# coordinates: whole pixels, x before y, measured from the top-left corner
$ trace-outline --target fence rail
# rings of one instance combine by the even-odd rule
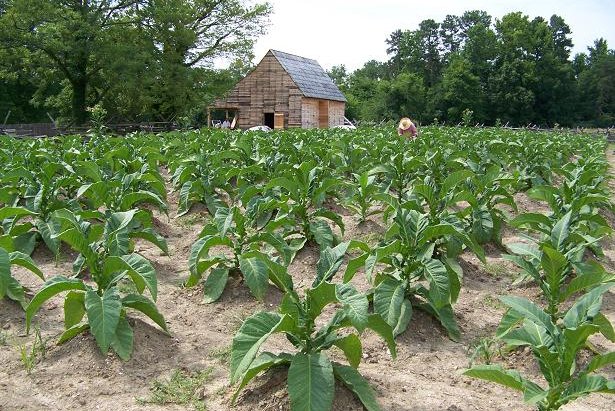
[[[0,125],[0,135],[3,134],[16,137],[41,137],[46,136],[50,137],[58,135],[75,134],[84,134],[92,128],[90,127],[57,127],[52,123],[33,123],[29,124],[12,124]],[[132,132],[141,131],[156,133],[157,132],[176,130],[178,127],[175,123],[167,122],[146,122],[144,123],[125,123],[109,124],[105,125],[106,129],[117,134],[124,135]]]

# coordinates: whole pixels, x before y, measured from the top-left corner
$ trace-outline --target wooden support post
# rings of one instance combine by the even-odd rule
[[[211,111],[209,106],[207,109],[207,126],[208,128],[211,127]]]

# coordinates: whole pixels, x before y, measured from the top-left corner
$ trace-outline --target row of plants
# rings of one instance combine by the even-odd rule
[[[156,307],[156,273],[148,260],[132,250],[136,239],[148,240],[167,253],[166,242],[153,229],[153,211],[167,213],[164,171],[178,196],[178,216],[188,213],[193,205],[201,202],[211,216],[189,253],[187,287],[203,283],[205,302],[218,301],[231,275],[240,275],[254,296],[262,301],[271,282],[285,295],[277,312],[251,315],[234,338],[230,379],[243,387],[259,373],[276,366],[289,366],[289,391],[292,409],[330,409],[335,378],[351,389],[369,410],[379,408],[370,387],[356,370],[361,359],[361,332],[369,327],[384,337],[394,355],[394,337],[406,331],[414,309],[422,309],[438,320],[453,341],[461,338],[453,309],[462,285],[461,254],[468,251],[485,261],[481,244],[490,243],[503,248],[501,233],[506,224],[528,231],[526,244],[507,244],[511,257],[527,274],[519,280],[533,279],[544,289],[552,290],[558,280],[562,290],[550,293],[547,310],[554,325],[559,305],[578,291],[596,292],[607,286],[612,278],[582,257],[589,252],[600,257],[600,240],[611,231],[598,209],[609,205],[605,184],[604,142],[584,135],[434,128],[426,128],[418,141],[401,140],[382,129],[366,129],[351,133],[316,130],[281,133],[224,133],[210,130],[160,135],[135,135],[121,139],[96,136],[85,142],[76,137],[28,141],[2,140],[0,188],[2,226],[0,268],[12,286],[0,286],[0,295],[15,299],[25,307],[28,328],[35,313],[47,299],[66,291],[63,342],[88,329],[104,353],[111,347],[124,360],[132,353],[132,331],[126,317],[129,308],[141,311],[167,332],[164,319]],[[28,304],[10,273],[10,264],[19,264],[43,277],[29,257],[36,244],[44,244],[58,258],[62,241],[78,253],[72,274],[50,278]],[[321,249],[316,278],[309,289],[296,290],[287,269],[301,249],[310,244]],[[358,241],[341,242],[345,227],[340,208],[354,212],[358,221],[379,219],[386,231],[376,246]],[[510,219],[508,213],[517,210],[515,194],[521,191],[552,206],[550,216],[526,213]],[[298,351],[294,353],[259,353],[260,346],[274,333],[283,333]],[[344,352],[350,366],[333,363],[324,352],[335,345]],[[316,329],[315,321],[331,303],[337,308],[325,327]],[[562,254],[567,262],[558,279],[541,265],[553,269]],[[371,288],[360,294],[351,283],[363,276]],[[122,293],[120,283],[133,282],[135,292]],[[583,279],[567,290],[571,271]],[[599,318],[602,333],[608,335],[608,320]],[[527,314],[511,309],[518,323]],[[340,281],[334,278],[346,261]]]

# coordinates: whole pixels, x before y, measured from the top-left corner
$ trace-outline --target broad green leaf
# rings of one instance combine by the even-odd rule
[[[390,354],[394,360],[396,356],[396,345],[391,327],[384,321],[380,315],[376,314],[371,314],[368,318],[368,322],[367,327],[375,332],[383,338],[387,344]]]
[[[105,259],[103,271],[107,278],[111,278],[112,274],[125,271],[134,283],[139,293],[143,293],[146,286],[155,302],[157,298],[157,280],[155,270],[151,263],[144,257],[136,253],[126,255],[120,257],[114,256],[110,256]]]
[[[19,218],[25,216],[34,216],[39,214],[29,210],[23,207],[9,207],[5,206],[5,207],[0,208],[0,222],[5,219],[12,217]]]
[[[118,355],[123,361],[128,361],[133,351],[133,343],[134,339],[133,335],[133,331],[130,325],[125,317],[120,317],[115,333],[115,338],[111,342],[111,347]]]
[[[91,332],[95,339],[102,353],[105,354],[116,337],[116,331],[119,322],[122,305],[117,288],[113,287],[108,289],[103,293],[102,298],[94,291],[87,291],[85,297],[85,305]]]
[[[33,315],[37,312],[41,305],[50,298],[59,293],[64,291],[75,290],[85,291],[87,290],[86,286],[81,279],[71,279],[61,276],[57,276],[48,280],[39,291],[32,299],[26,308],[26,330],[29,331],[30,326]]]
[[[138,294],[129,294],[122,298],[122,305],[139,311],[144,314],[157,324],[161,329],[168,333],[168,331],[165,320],[163,316],[158,310],[154,302],[148,298],[142,295]]]
[[[73,327],[81,322],[85,314],[85,294],[81,291],[69,291],[66,296],[64,302],[64,320],[65,328],[68,329]]]
[[[293,282],[291,277],[288,272],[286,267],[273,261],[270,258],[267,262],[269,269],[269,280],[284,293],[290,292],[293,288]]]
[[[526,318],[542,326],[552,335],[556,335],[556,327],[552,322],[550,316],[537,306],[525,298],[513,296],[501,296],[500,299],[503,303]]]
[[[586,373],[590,373],[611,364],[615,364],[615,352],[611,352],[601,355],[597,355],[593,357],[583,372]]]
[[[602,295],[612,287],[615,286],[615,283],[610,283],[595,288],[577,300],[573,305],[566,313],[563,319],[563,323],[566,328],[576,328],[583,322],[589,320],[591,321],[599,312],[602,304]]]
[[[572,279],[560,297],[560,302],[565,301],[577,292],[587,289],[595,287],[608,282],[615,282],[615,275],[609,274],[603,270],[603,272],[595,272],[579,275]]]
[[[244,258],[243,256],[239,256],[239,261],[240,269],[246,282],[252,293],[257,299],[262,301],[264,298],[268,287],[269,271],[269,267],[262,257],[256,257]]]
[[[54,220],[44,221],[39,218],[36,222],[36,227],[42,238],[44,242],[49,249],[54,255],[58,255],[59,251],[60,243],[59,239],[55,236],[57,233],[57,228],[53,221]]]
[[[294,326],[292,320],[289,316],[276,313],[260,312],[251,316],[246,319],[233,339],[231,354],[231,384],[236,383],[244,374],[251,365],[261,345],[268,339],[271,334],[278,332],[292,331]]]
[[[527,225],[546,234],[550,234],[552,224],[550,219],[546,216],[542,214],[534,213],[524,213],[519,215],[509,222],[510,225],[517,228]]]
[[[142,203],[146,203],[154,205],[158,207],[162,211],[166,212],[168,208],[166,204],[163,199],[156,194],[148,191],[140,190],[135,192],[131,192],[127,194],[122,198],[120,207],[124,210],[134,209],[138,204]]]
[[[410,301],[406,299],[405,294],[406,290],[402,283],[392,278],[388,277],[375,288],[373,300],[375,314],[378,314],[392,327],[394,336],[399,335],[405,331],[412,315],[412,307]]]
[[[424,275],[430,285],[429,294],[431,301],[436,307],[441,307],[451,302],[450,283],[448,273],[443,263],[439,260],[431,259],[424,266]]]
[[[295,355],[291,362],[288,373],[288,389],[290,400],[291,409],[294,411],[327,411],[331,409],[334,395],[334,377],[332,364],[323,352],[309,354],[299,353]]]
[[[454,341],[458,342],[461,338],[461,334],[455,318],[452,306],[449,303],[441,307],[432,307],[434,310],[438,319],[442,325],[447,331],[449,338]]]
[[[7,293],[9,285],[10,278],[12,278],[10,267],[10,258],[8,252],[4,248],[0,248],[0,299],[4,297]]]
[[[555,224],[551,232],[551,242],[556,250],[562,250],[564,244],[568,237],[569,233],[569,228],[572,211],[569,211]]]
[[[327,247],[333,247],[335,240],[333,233],[330,227],[327,222],[321,219],[316,219],[311,221],[309,225],[310,231],[313,236],[316,243],[323,249]]]
[[[598,326],[601,334],[611,342],[615,342],[615,331],[611,323],[607,317],[603,313],[598,313],[593,319],[593,324]]]
[[[349,245],[349,242],[344,242],[333,248],[327,247],[320,253],[320,257],[317,263],[317,275],[311,287],[315,287],[322,282],[331,280],[343,262],[344,257]]]
[[[368,313],[369,303],[366,296],[360,293],[350,284],[336,284],[335,289],[335,294],[338,301],[344,305],[344,310],[352,324],[356,328],[360,331],[363,331],[368,324]]]
[[[524,390],[523,378],[519,374],[519,373],[513,370],[505,370],[499,365],[477,365],[463,372],[464,375],[489,381],[520,391]]]
[[[607,379],[602,376],[596,375],[583,375],[576,379],[563,391],[562,396],[558,403],[565,404],[587,394],[595,392],[599,392],[607,389]]]
[[[10,262],[13,265],[17,265],[25,268],[37,275],[40,279],[45,280],[43,272],[38,268],[30,256],[19,251],[15,251],[9,254]]]
[[[312,319],[318,317],[321,313],[324,307],[331,303],[338,302],[336,285],[331,283],[323,282],[316,287],[305,291],[309,299],[309,313]]]
[[[373,390],[366,380],[365,380],[355,368],[333,362],[333,371],[336,379],[341,382],[357,396],[367,411],[379,411],[380,407],[376,400],[376,396]]]
[[[225,245],[223,246],[233,247],[231,240],[225,237],[212,236],[208,235],[198,239],[191,247],[191,251],[189,257],[189,268],[191,274],[200,274],[198,271],[198,264],[199,260],[203,255],[207,255],[211,247],[216,246]]]
[[[204,284],[204,296],[203,301],[206,303],[210,303],[214,302],[218,300],[222,294],[226,286],[228,280],[229,270],[223,267],[217,267],[219,268],[212,269],[207,278]]]
[[[362,357],[362,346],[361,342],[359,338],[356,334],[349,334],[336,340],[333,344],[337,347],[341,349],[344,353],[350,365],[354,368],[358,368]]]
[[[283,353],[278,356],[268,352],[264,352],[255,358],[250,367],[245,373],[242,378],[239,385],[232,398],[232,403],[234,403],[240,391],[256,376],[261,372],[276,367],[284,365],[289,365],[293,357],[288,354]]]
[[[158,247],[165,255],[169,255],[168,245],[165,238],[160,235],[151,227],[146,227],[148,228],[143,228],[137,231],[132,231],[128,233],[130,238],[140,238],[150,242]]]
[[[59,345],[63,344],[68,341],[80,334],[90,329],[90,324],[88,322],[76,324],[69,328],[64,331],[59,338],[57,344]]]

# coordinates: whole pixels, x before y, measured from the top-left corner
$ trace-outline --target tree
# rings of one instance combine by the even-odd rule
[[[130,105],[119,112],[128,113],[157,112],[165,118],[173,117],[195,104],[204,83],[201,67],[210,66],[215,57],[249,57],[254,37],[263,33],[271,7],[266,3],[246,7],[241,0],[83,0],[77,1],[9,0],[7,10],[0,18],[0,42],[11,52],[19,54],[25,51],[30,62],[30,77],[35,78],[34,72],[44,71],[45,78],[54,77],[54,82],[64,84],[66,88],[53,96],[41,99],[47,104],[62,106],[67,96],[70,101],[70,115],[74,124],[83,124],[87,119],[87,107],[102,101],[118,102]],[[47,85],[44,80],[37,83],[40,90]]]

